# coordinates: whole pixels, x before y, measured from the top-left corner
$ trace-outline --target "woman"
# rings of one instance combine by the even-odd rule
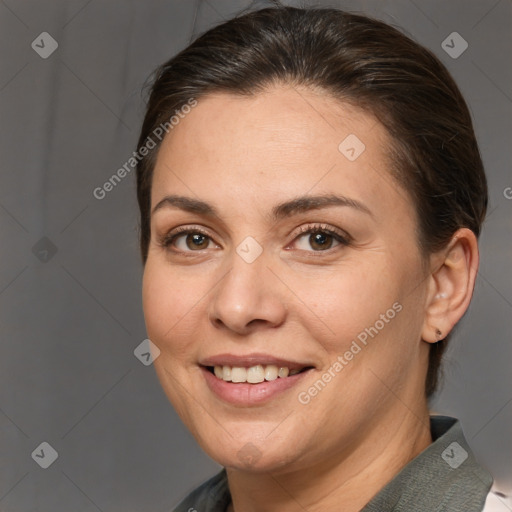
[[[486,181],[467,106],[445,67],[428,51],[384,23],[333,9],[304,9],[277,7],[245,14],[208,31],[157,71],[139,141],[138,195],[141,217],[141,251],[144,264],[143,301],[148,335],[161,352],[154,365],[165,393],[202,448],[226,469],[188,496],[175,511],[341,510],[346,511],[482,511],[493,479],[476,461],[455,418],[429,416],[428,400],[436,390],[440,361],[451,331],[469,307],[478,266],[477,240],[487,205]]]

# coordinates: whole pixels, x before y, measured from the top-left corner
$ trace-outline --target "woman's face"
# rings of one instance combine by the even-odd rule
[[[383,440],[393,435],[393,425],[424,408],[424,382],[428,358],[428,344],[420,340],[428,288],[417,243],[415,209],[408,195],[391,177],[387,159],[388,135],[377,119],[354,107],[307,89],[281,86],[248,98],[219,93],[202,98],[166,137],[158,154],[152,186],[151,240],[143,280],[143,300],[148,336],[162,352],[154,364],[165,392],[182,419],[208,454],[223,465],[256,471],[311,466],[348,453],[372,440]]]

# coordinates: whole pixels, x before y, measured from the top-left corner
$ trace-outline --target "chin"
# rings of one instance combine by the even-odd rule
[[[230,453],[227,457],[226,454],[214,458],[217,462],[228,469],[244,472],[253,473],[266,473],[279,471],[284,467],[290,466],[293,462],[292,458],[282,453],[273,453],[263,452],[253,444],[249,442],[241,448],[235,453]]]
[[[260,473],[278,471],[285,467],[293,465],[300,459],[301,450],[297,443],[283,442],[288,437],[281,437],[271,440],[267,439],[260,442],[249,435],[233,438],[224,432],[222,439],[204,441],[204,439],[196,438],[205,453],[222,466],[233,470]]]

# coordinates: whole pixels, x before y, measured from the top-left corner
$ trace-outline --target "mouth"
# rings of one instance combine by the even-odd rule
[[[304,372],[313,368],[312,366],[307,366],[300,368],[290,368],[287,366],[279,366],[272,364],[265,365],[261,364],[257,364],[249,367],[224,365],[207,366],[206,369],[216,377],[224,382],[258,384],[264,382],[270,382],[279,379],[287,378]]]
[[[251,406],[265,403],[280,394],[296,386],[307,374],[316,368],[312,364],[289,361],[262,354],[253,354],[246,356],[236,356],[228,354],[223,354],[200,361],[200,366],[208,387],[218,398],[237,406]]]

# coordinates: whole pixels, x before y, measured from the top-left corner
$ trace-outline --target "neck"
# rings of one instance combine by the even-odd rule
[[[384,422],[380,421],[372,431],[348,453],[342,452],[333,455],[315,466],[283,472],[252,473],[231,469],[227,470],[229,484],[232,500],[227,512],[290,512],[300,510],[315,512],[330,510],[342,510],[346,512],[358,512],[408,463],[432,443],[429,425],[429,414],[426,403],[421,414],[405,413],[402,405],[401,414],[394,410]]]

